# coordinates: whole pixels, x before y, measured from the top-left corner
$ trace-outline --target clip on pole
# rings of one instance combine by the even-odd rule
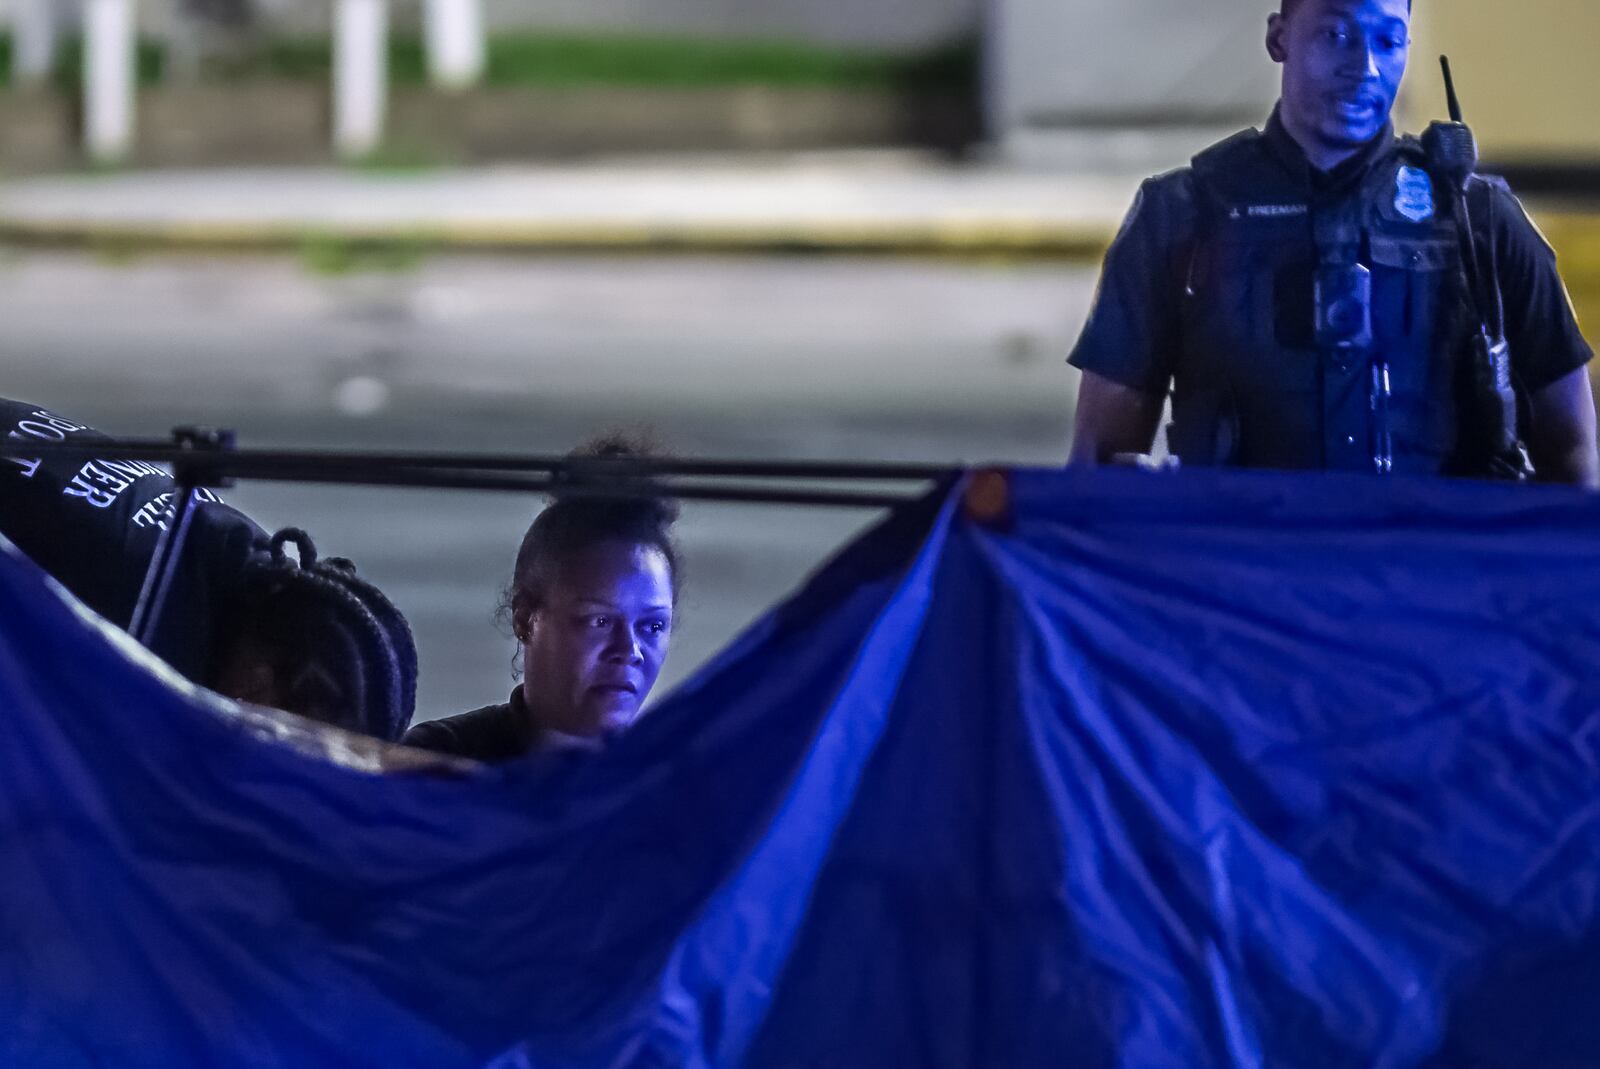
[[[172,506],[158,537],[128,629],[133,638],[149,649],[155,640],[186,544],[200,488],[224,488],[232,481],[218,475],[199,455],[231,451],[237,440],[233,431],[207,428],[181,427],[173,431],[174,441],[179,447],[198,454],[195,460],[184,459],[173,464],[174,489]]]

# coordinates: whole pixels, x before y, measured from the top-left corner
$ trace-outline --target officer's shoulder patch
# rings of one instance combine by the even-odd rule
[[[1436,213],[1433,183],[1427,172],[1419,168],[1402,165],[1397,172],[1395,208],[1404,217],[1414,223],[1421,223],[1433,218]]]

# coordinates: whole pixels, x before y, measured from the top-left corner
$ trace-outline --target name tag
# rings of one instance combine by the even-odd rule
[[[1231,208],[1229,213],[1231,218],[1293,218],[1307,215],[1309,211],[1308,205],[1302,204],[1273,204],[1249,205],[1242,208],[1237,207]]]

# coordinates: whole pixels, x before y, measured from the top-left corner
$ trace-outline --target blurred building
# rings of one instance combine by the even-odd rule
[[[1027,165],[1137,173],[1172,167],[1226,133],[1263,120],[1277,93],[1278,71],[1263,53],[1264,22],[1278,0],[483,0],[484,23],[490,35],[654,36],[692,41],[773,42],[914,56],[981,52],[982,81],[960,73],[914,84],[729,80],[722,84],[648,83],[574,86],[504,81],[468,96],[440,94],[397,75],[386,87],[387,146],[424,162],[472,162],[610,151],[782,149],[876,145],[960,147],[979,139],[999,146],[1004,157]],[[198,86],[206,56],[244,54],[263,42],[327,37],[337,0],[136,0],[140,35],[161,54],[160,78],[141,80],[133,164],[288,163],[323,161],[331,151],[329,74],[286,75],[277,68]],[[1590,0],[1530,0],[1514,8],[1496,0],[1427,0],[1416,7],[1414,70],[1400,108],[1401,127],[1417,131],[1444,109],[1434,57],[1443,50],[1453,55],[1464,102],[1490,163],[1600,168],[1600,129],[1587,114],[1600,84],[1587,53],[1600,34],[1600,4]],[[72,165],[75,117],[70,78],[57,79],[57,99],[0,100],[0,164],[24,172]],[[0,19],[47,8],[69,33],[86,0],[0,0]],[[397,38],[419,39],[427,0],[387,0],[388,25]]]
[[[1498,0],[1425,0],[1417,5],[1413,72],[1404,106],[1409,126],[1419,128],[1445,112],[1442,84],[1434,60],[1439,53],[1450,54],[1468,122],[1474,126],[1486,154],[1497,160],[1600,165],[1600,125],[1594,121],[1595,100],[1600,99],[1600,72],[1593,55],[1600,36],[1600,4],[1590,0],[1528,0],[1514,5]]]
[[[1270,0],[999,0],[993,26],[988,114],[997,138],[1013,158],[1035,163],[1155,170],[1184,162],[1194,151],[1230,131],[1263,121],[1277,95],[1278,71],[1264,53],[1266,16],[1277,6]],[[1600,35],[1600,5],[1591,0],[1528,0],[1515,6],[1499,0],[1425,0],[1416,7],[1412,72],[1400,108],[1400,126],[1417,131],[1445,111],[1436,55],[1450,53],[1465,106],[1487,157],[1496,162],[1600,163],[1600,128],[1590,115],[1600,87],[1591,52]]]

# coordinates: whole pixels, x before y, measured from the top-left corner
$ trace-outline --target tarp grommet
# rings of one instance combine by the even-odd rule
[[[1010,484],[1007,472],[1001,469],[988,469],[974,473],[969,480],[964,495],[964,513],[970,521],[989,527],[1007,527],[1011,520]]]

